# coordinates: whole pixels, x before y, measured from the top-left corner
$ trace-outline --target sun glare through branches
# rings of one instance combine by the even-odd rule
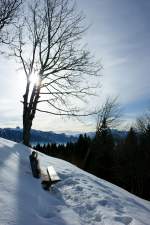
[[[38,74],[33,72],[30,76],[29,80],[30,80],[31,85],[33,85],[34,87],[34,85],[38,86],[39,84],[39,75]]]

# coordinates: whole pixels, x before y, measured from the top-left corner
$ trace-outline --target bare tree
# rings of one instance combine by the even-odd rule
[[[22,2],[21,0],[0,0],[0,43],[6,43],[8,38],[8,31],[7,29],[9,25],[13,23],[15,18],[16,18],[18,10]]]
[[[102,129],[105,129],[115,127],[120,123],[121,111],[120,105],[117,102],[117,98],[112,98],[108,97],[105,102],[102,106],[100,110],[99,111],[97,121],[96,132],[99,133],[100,133]]]
[[[147,131],[148,127],[149,125],[150,127],[150,110],[148,110],[144,115],[137,118],[136,123],[136,129],[141,133],[145,133]]]
[[[30,132],[33,120],[37,111],[48,113],[54,115],[67,115],[72,116],[79,115],[79,108],[73,106],[73,98],[83,99],[88,94],[92,94],[91,87],[85,82],[86,76],[94,76],[98,75],[101,68],[100,64],[95,63],[89,52],[81,45],[82,34],[87,30],[83,24],[85,18],[82,14],[77,12],[75,5],[71,0],[35,0],[28,10],[28,15],[25,19],[22,26],[18,26],[18,43],[13,44],[14,53],[21,63],[26,75],[26,88],[23,101],[23,142],[25,145],[29,145]],[[41,105],[46,102],[49,108],[44,109]],[[34,85],[32,82],[32,77],[34,80]]]

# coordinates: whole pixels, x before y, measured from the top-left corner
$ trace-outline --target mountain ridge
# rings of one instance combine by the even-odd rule
[[[56,133],[52,131],[44,131],[32,129],[31,132],[31,137],[30,141],[32,145],[35,145],[39,143],[42,144],[53,143],[60,144],[64,144],[68,142],[76,142],[80,134],[85,134],[91,138],[94,138],[95,134],[95,132],[80,132],[76,133],[70,132],[70,135],[68,131],[67,134],[64,132],[60,133]],[[16,127],[18,128],[0,128],[0,137],[3,138],[20,143],[21,141],[22,143],[22,135],[23,131],[22,128]],[[116,129],[112,129],[112,135],[113,135],[115,139],[123,139],[126,137],[127,133],[127,131],[120,131]]]
[[[31,132],[31,138],[30,140],[31,144],[44,143],[42,144],[51,143],[61,143],[63,144],[69,142],[74,142],[78,139],[77,138],[71,135],[67,135],[64,133],[57,134],[57,133],[50,131],[44,131],[36,130],[32,129]],[[22,142],[22,136],[23,130],[20,128],[0,128],[0,137],[3,138],[13,141],[18,142]]]

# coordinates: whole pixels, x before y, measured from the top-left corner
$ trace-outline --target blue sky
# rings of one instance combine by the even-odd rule
[[[100,105],[107,96],[118,96],[119,101],[122,105],[124,116],[126,123],[132,123],[136,117],[142,114],[150,105],[150,23],[150,1],[148,0],[77,0],[78,8],[83,11],[86,16],[86,20],[88,24],[91,24],[90,28],[86,33],[84,37],[84,42],[87,43],[88,47],[98,60],[100,59],[104,68],[101,72],[102,74],[101,80],[102,88],[98,91],[99,97],[94,101],[98,101]],[[17,70],[17,65],[15,62],[6,60],[0,56],[0,127],[9,127],[21,126],[22,106],[20,102],[24,91],[23,72]],[[72,130],[81,131],[92,130],[95,128],[95,119],[91,118],[82,119],[82,122],[66,118],[66,119],[52,117],[47,115],[38,114],[34,122],[33,127],[37,129],[46,130],[53,130],[57,131]]]

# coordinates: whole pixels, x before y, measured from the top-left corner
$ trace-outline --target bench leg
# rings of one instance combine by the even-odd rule
[[[44,179],[41,183],[44,190],[49,190],[49,189],[51,186],[51,182],[49,181],[44,181]]]

